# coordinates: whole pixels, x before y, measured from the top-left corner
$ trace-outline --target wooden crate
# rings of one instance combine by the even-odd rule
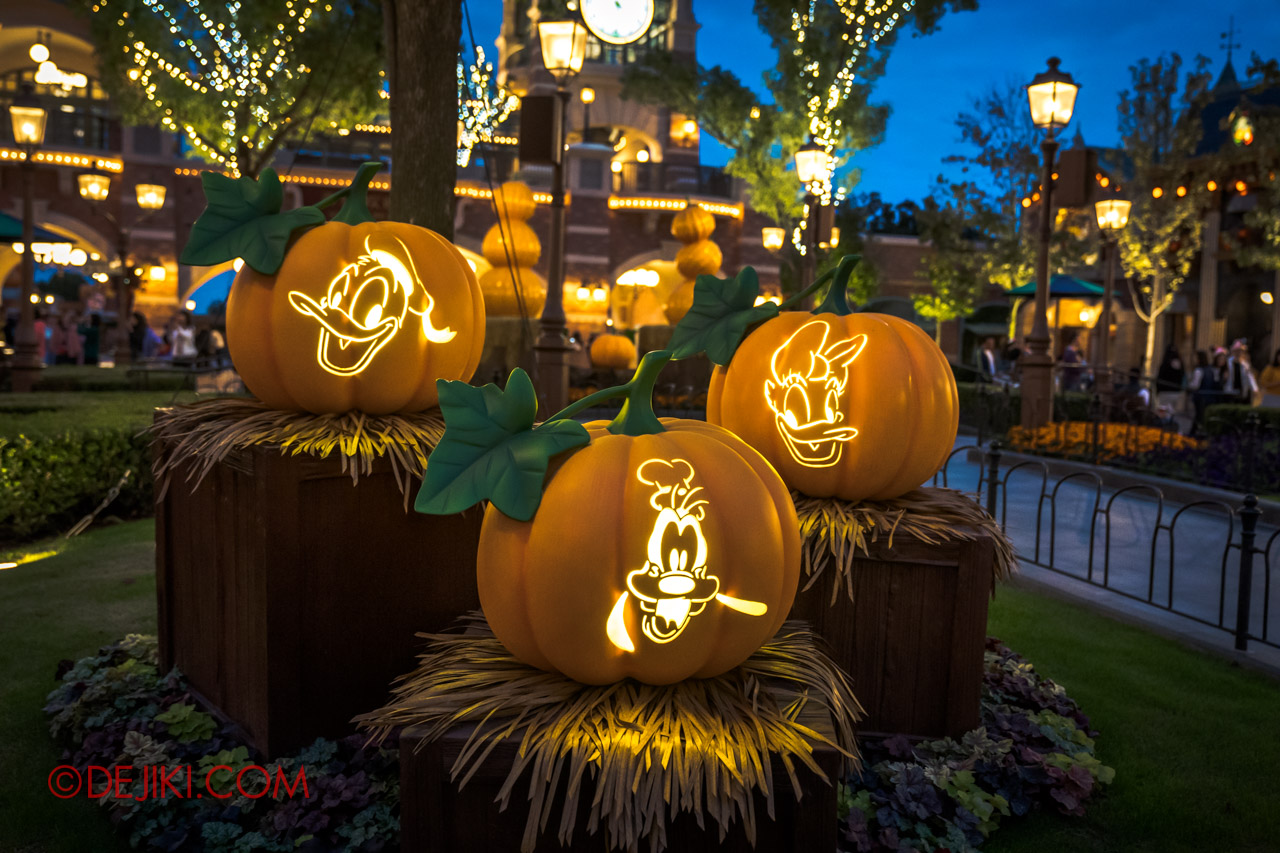
[[[972,530],[973,540],[931,544],[900,534],[894,536],[891,550],[884,539],[869,545],[870,554],[853,562],[853,601],[842,588],[831,605],[832,566],[828,567],[811,589],[799,592],[790,617],[808,620],[828,643],[832,658],[851,676],[855,693],[867,714],[859,729],[867,733],[897,733],[931,737],[959,735],[978,726],[988,602],[992,587],[995,556],[994,542],[988,534]]]
[[[422,642],[414,633],[437,631],[477,605],[475,558],[482,512],[476,509],[453,517],[425,516],[406,509],[390,469],[384,465],[354,485],[337,460],[282,455],[276,446],[241,451],[214,468],[198,488],[190,490],[181,467],[174,472],[166,497],[157,504],[157,580],[161,666],[179,666],[199,694],[243,728],[256,747],[270,758],[306,745],[319,736],[336,737],[352,733],[351,717],[384,705],[393,678],[412,669]]]
[[[519,735],[498,745],[461,791],[450,779],[451,767],[473,729],[469,726],[453,729],[434,742],[423,744],[425,729],[411,728],[402,731],[399,742],[401,769],[401,850],[417,853],[518,853],[528,808],[527,775],[516,784],[506,811],[500,811],[495,799],[510,770],[519,742]],[[681,814],[667,830],[668,853],[750,853],[754,851],[836,851],[837,843],[836,781],[842,757],[832,748],[815,744],[814,758],[830,783],[798,764],[797,774],[803,796],[799,801],[783,764],[774,758],[775,819],[770,821],[762,796],[756,795],[756,836],[754,848],[748,841],[740,821],[736,821],[722,842],[716,822],[707,816],[701,829],[691,815]],[[560,846],[557,836],[562,803],[557,799],[544,833],[539,837],[537,850],[562,853],[600,853],[609,849],[604,834],[587,835],[586,828],[592,783],[586,781],[579,799],[583,804],[571,846]],[[811,703],[800,716],[804,724],[835,740],[829,714]]]

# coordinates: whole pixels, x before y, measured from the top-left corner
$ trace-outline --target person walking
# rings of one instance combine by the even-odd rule
[[[1278,349],[1273,356],[1272,362],[1264,367],[1259,377],[1259,384],[1263,395],[1261,405],[1265,407],[1280,408],[1280,349]]]
[[[1259,390],[1257,381],[1250,364],[1248,349],[1244,339],[1238,339],[1232,344],[1231,353],[1226,365],[1226,374],[1224,382],[1224,390],[1227,398],[1242,405],[1253,405],[1254,394]]]
[[[1192,398],[1194,417],[1192,432],[1194,434],[1203,428],[1205,411],[1208,406],[1221,401],[1221,379],[1219,370],[1215,365],[1211,364],[1207,353],[1199,350],[1196,355],[1197,363],[1188,383]]]
[[[998,372],[998,363],[995,349],[996,345],[995,338],[987,337],[983,342],[979,351],[979,369],[980,375],[983,379],[994,381]]]
[[[1184,390],[1186,383],[1186,372],[1183,362],[1175,345],[1169,344],[1165,352],[1158,370],[1156,382],[1157,406],[1167,406],[1172,412],[1181,412],[1184,408]]]
[[[1087,363],[1080,350],[1077,339],[1072,337],[1065,346],[1060,361],[1062,366],[1061,371],[1062,391],[1073,391],[1082,387],[1086,376]]]
[[[174,323],[170,331],[171,356],[175,362],[191,362],[196,356],[195,331],[192,325],[190,314],[185,311],[179,311],[174,319]]]

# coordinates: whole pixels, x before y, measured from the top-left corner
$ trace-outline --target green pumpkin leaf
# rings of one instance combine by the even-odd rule
[[[696,280],[692,306],[674,329],[669,347],[675,359],[685,358],[703,351],[716,365],[727,365],[751,325],[775,317],[780,309],[772,302],[754,305],[759,292],[758,277],[753,267],[744,267],[733,279],[719,279],[712,275],[700,275]]]
[[[523,522],[533,518],[542,497],[543,480],[552,455],[589,443],[590,435],[580,422],[564,419],[533,426],[537,410],[536,393],[526,372],[518,368],[512,371],[505,392],[492,384],[477,388],[461,381],[438,380],[439,403],[446,425],[445,433],[429,458],[424,480],[415,502],[415,510],[427,514],[455,514],[487,499],[503,513]]]
[[[295,231],[324,223],[325,215],[316,207],[304,207],[282,212],[283,188],[274,170],[267,168],[257,180],[247,177],[234,178],[212,171],[202,172],[202,184],[207,203],[206,208],[194,224],[180,260],[187,265],[214,265],[240,258],[255,271],[267,275],[275,273],[283,262],[289,241]]]

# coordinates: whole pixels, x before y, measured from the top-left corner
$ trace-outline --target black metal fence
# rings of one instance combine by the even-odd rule
[[[1261,530],[1258,500],[1251,492],[1236,502],[1202,499],[1174,505],[1155,484],[1133,484],[1109,491],[1096,471],[1078,470],[1053,479],[1046,461],[1021,459],[1009,464],[997,439],[983,452],[970,446],[958,448],[935,478],[935,484],[949,486],[951,461],[962,454],[982,453],[972,497],[982,502],[1012,540],[1021,560],[1234,635],[1235,648],[1246,651],[1251,640],[1280,649],[1280,626],[1273,626],[1272,556],[1280,543],[1280,529]]]

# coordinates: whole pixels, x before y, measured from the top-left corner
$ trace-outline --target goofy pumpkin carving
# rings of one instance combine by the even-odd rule
[[[774,352],[771,360],[772,378],[766,380],[764,388],[766,401],[773,413],[778,431],[795,461],[806,466],[820,468],[837,464],[843,451],[843,444],[858,435],[857,428],[841,425],[845,418],[842,398],[848,386],[848,369],[867,344],[867,334],[860,334],[828,344],[829,325],[816,320],[801,327]]]
[[[665,460],[654,458],[641,463],[635,475],[640,482],[653,487],[648,503],[659,512],[647,544],[647,561],[643,567],[629,573],[626,579],[627,590],[620,595],[611,611],[607,624],[607,633],[614,645],[625,651],[634,651],[635,647],[625,625],[625,609],[629,597],[634,596],[640,602],[642,631],[649,640],[662,645],[679,637],[692,618],[700,614],[712,599],[747,615],[758,616],[766,614],[767,604],[720,594],[720,579],[708,571],[708,548],[701,526],[708,501],[699,497],[703,487],[693,485],[695,475],[692,465],[684,459]]]

